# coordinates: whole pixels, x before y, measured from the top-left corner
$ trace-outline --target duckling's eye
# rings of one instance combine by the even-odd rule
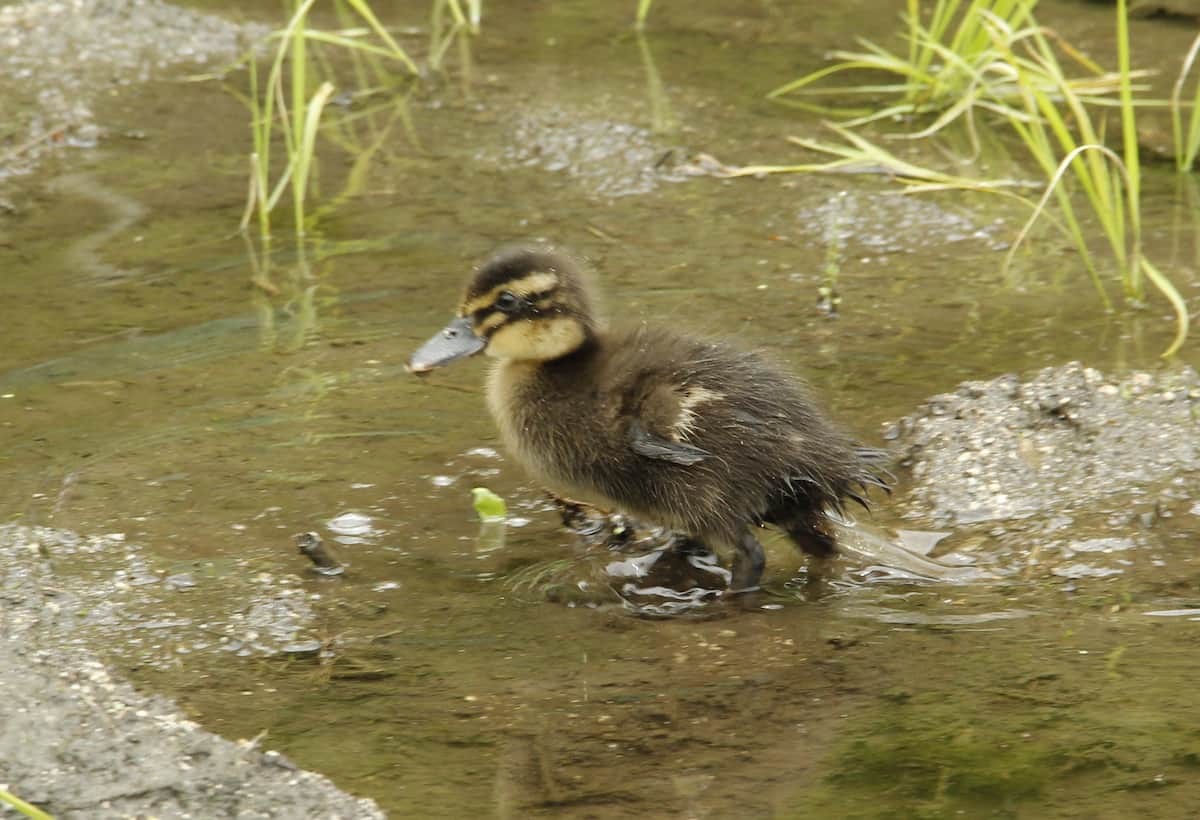
[[[505,312],[511,312],[520,307],[522,300],[510,291],[502,291],[496,298],[493,305],[498,309]]]

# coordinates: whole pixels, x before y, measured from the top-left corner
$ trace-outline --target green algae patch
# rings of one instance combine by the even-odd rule
[[[1181,730],[1180,717],[1188,708],[1179,680],[1160,674],[1169,660],[1135,639],[1102,649],[1080,650],[1074,646],[1102,641],[1100,634],[1081,636],[1067,631],[1059,639],[1037,640],[1043,656],[1035,663],[1026,639],[1035,633],[994,636],[993,650],[962,645],[973,640],[964,633],[952,636],[958,646],[951,668],[938,669],[936,656],[911,666],[894,650],[887,655],[895,666],[884,675],[900,679],[876,697],[873,705],[852,713],[820,764],[814,786],[804,794],[789,795],[779,816],[797,816],[802,806],[812,816],[863,818],[1181,816],[1180,808],[1196,799],[1195,773],[1200,729]],[[1114,671],[1108,659],[1119,649],[1124,662]],[[919,639],[905,635],[903,643]]]
[[[1011,808],[1016,801],[1037,797],[1046,787],[1057,764],[1052,746],[1028,736],[1039,720],[1031,715],[1019,723],[981,721],[975,711],[964,709],[964,705],[940,692],[920,695],[900,705],[889,704],[882,713],[865,717],[863,734],[850,738],[835,756],[838,770],[828,776],[828,786],[842,799],[848,794],[875,804],[877,817],[940,817],[943,813],[984,806]]]

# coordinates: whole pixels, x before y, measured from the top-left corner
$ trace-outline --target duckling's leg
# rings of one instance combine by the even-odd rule
[[[797,512],[785,520],[777,520],[776,522],[802,551],[809,555],[820,558],[830,558],[837,553],[836,539],[827,530],[827,519],[823,511],[816,509],[810,509],[802,512]]]
[[[793,510],[791,515],[777,523],[803,552],[811,557],[807,566],[806,579],[813,589],[805,594],[812,596],[818,595],[827,578],[832,576],[832,564],[837,552],[836,540],[829,530],[829,520],[823,510],[810,508],[806,510]]]
[[[693,536],[679,533],[675,533],[670,548],[675,552],[682,556],[695,555],[706,555],[712,552],[706,543],[702,540]]]
[[[759,588],[759,584],[765,565],[764,551],[761,545],[748,530],[744,530],[734,545],[736,551],[728,594],[734,594],[753,591]]]

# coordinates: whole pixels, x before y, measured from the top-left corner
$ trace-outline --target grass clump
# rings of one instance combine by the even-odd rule
[[[253,140],[250,187],[241,226],[244,231],[256,214],[261,237],[266,241],[271,236],[271,213],[290,189],[296,237],[304,237],[310,224],[306,202],[315,176],[317,138],[325,113],[337,89],[327,78],[334,74],[329,56],[330,48],[349,55],[354,63],[355,90],[348,97],[366,96],[370,84],[393,91],[400,89],[400,116],[412,142],[417,142],[407,112],[407,100],[402,84],[442,70],[449,48],[459,42],[464,75],[469,71],[469,35],[478,33],[483,11],[482,0],[432,0],[429,51],[424,72],[380,20],[366,0],[333,0],[331,6],[340,26],[337,30],[320,30],[309,23],[317,0],[291,0],[291,14],[284,27],[270,35],[274,48],[265,80],[260,80],[258,64],[252,54],[248,60],[250,93],[246,101],[252,115],[251,129]],[[284,155],[282,164],[273,160],[272,149],[281,140]]]
[[[959,0],[941,0],[934,4],[928,24],[922,24],[918,0],[909,0],[904,18],[908,51],[902,55],[861,39],[862,52],[837,51],[832,54],[839,62],[772,90],[767,97],[784,103],[846,118],[841,124],[852,127],[872,121],[937,114],[936,123],[913,137],[930,135],[959,117],[984,109],[1005,116],[1015,116],[1020,94],[1005,58],[1020,42],[1028,40],[1041,52],[1052,52],[1051,41],[1059,43],[1065,57],[1084,71],[1084,76],[1066,80],[1073,93],[1095,100],[1116,90],[1120,78],[1114,73],[1106,73],[1047,29],[1038,26],[1032,14],[1037,0],[978,0],[965,4]],[[819,81],[846,71],[875,71],[894,78],[892,82],[828,89],[813,86]],[[831,95],[842,97],[846,95],[892,96],[892,101],[882,107],[828,107],[795,99]],[[1046,91],[1054,91],[1053,80],[1045,80]]]
[[[394,61],[410,76],[418,76],[418,67],[382,24],[364,0],[345,0],[337,5],[340,13],[352,12],[359,26],[338,31],[321,31],[309,27],[309,14],[316,0],[293,0],[291,16],[284,28],[271,36],[278,41],[265,83],[260,84],[257,65],[253,57],[249,60],[253,146],[250,188],[242,224],[244,230],[256,211],[261,236],[266,240],[271,234],[270,215],[286,190],[291,189],[296,236],[304,236],[306,228],[306,199],[313,169],[317,134],[323,112],[335,90],[333,84],[325,80],[314,91],[310,73],[309,42],[319,42]],[[277,128],[282,135],[286,161],[281,172],[273,179],[271,152]]]
[[[1030,83],[1022,83],[1022,101],[1027,118],[1009,122],[1048,176],[1048,187],[1006,259],[1006,265],[1053,195],[1074,243],[1102,299],[1108,300],[1071,200],[1061,183],[1069,171],[1102,229],[1121,279],[1126,299],[1137,306],[1145,303],[1147,278],[1171,304],[1176,318],[1176,334],[1163,356],[1174,355],[1185,341],[1190,324],[1185,302],[1168,277],[1147,258],[1141,248],[1141,174],[1125,0],[1117,0],[1117,33],[1121,156],[1104,144],[1104,123],[1095,121],[1092,110],[1068,87],[1055,63],[1038,53],[1025,70],[1055,80],[1056,97]]]
[[[1106,72],[1033,17],[1035,0],[938,0],[924,23],[916,0],[909,0],[905,16],[908,51],[900,55],[863,40],[863,51],[835,53],[840,62],[773,90],[771,98],[848,118],[830,126],[843,142],[790,138],[804,148],[835,158],[827,162],[798,165],[757,165],[735,170],[734,175],[810,171],[876,171],[893,175],[911,191],[959,189],[998,193],[1015,198],[1029,207],[1032,215],[1014,245],[1014,252],[1038,220],[1048,217],[1073,243],[1106,310],[1113,307],[1082,221],[1085,212],[1099,225],[1127,302],[1137,306],[1145,304],[1147,279],[1170,304],[1175,315],[1176,333],[1163,356],[1174,355],[1187,337],[1189,319],[1185,303],[1169,278],[1142,252],[1140,203],[1141,171],[1137,145],[1136,114],[1144,73],[1131,68],[1126,0],[1116,3],[1117,70]],[[1013,179],[980,179],[944,173],[909,162],[851,129],[879,120],[931,119],[930,123],[908,133],[888,135],[890,139],[918,139],[936,136],[954,122],[963,122],[977,153],[980,119],[1003,126],[1020,140],[1039,170],[1044,193],[1038,200],[1023,191],[1029,183]],[[887,96],[889,101],[876,108],[829,108],[795,98],[822,94]],[[832,90],[812,87],[815,83],[838,73],[865,70],[881,72],[895,81]],[[1200,150],[1200,117],[1193,108],[1185,140],[1180,101],[1176,106],[1176,146],[1184,145],[1180,167]],[[1108,118],[1114,112],[1119,115],[1120,154],[1107,146]],[[1200,45],[1198,37],[1175,89],[1177,99]]]

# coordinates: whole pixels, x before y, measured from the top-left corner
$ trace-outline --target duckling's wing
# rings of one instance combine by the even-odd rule
[[[711,456],[709,452],[689,444],[670,440],[656,435],[645,429],[641,422],[635,419],[631,423],[629,429],[629,437],[632,449],[641,456],[667,461],[684,466],[690,466],[700,462]]]

